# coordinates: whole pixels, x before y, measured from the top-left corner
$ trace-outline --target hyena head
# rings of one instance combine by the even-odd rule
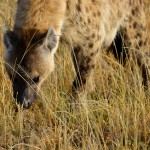
[[[28,47],[27,46],[24,41],[20,38],[18,38],[14,31],[7,30],[4,34],[4,43],[6,51],[5,54],[5,62],[6,70],[12,82],[13,88],[14,97],[17,103],[21,104],[24,108],[28,108],[31,104],[33,100],[35,100],[37,94],[43,82],[50,74],[53,71],[54,67],[54,54],[57,48],[58,44],[58,40],[55,34],[55,30],[51,27],[48,31],[38,37],[34,38],[32,46]]]

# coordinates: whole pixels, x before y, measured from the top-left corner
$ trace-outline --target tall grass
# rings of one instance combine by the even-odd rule
[[[0,45],[1,49],[0,54],[0,150],[6,149],[15,150],[47,150],[77,150],[81,149],[86,150],[103,150],[111,149],[118,150],[139,149],[143,150],[150,149],[150,101],[149,92],[145,93],[142,84],[141,76],[139,70],[135,66],[134,74],[130,72],[130,67],[124,68],[111,56],[103,53],[95,70],[94,77],[96,87],[92,94],[85,100],[79,101],[77,106],[73,107],[72,111],[70,111],[69,103],[71,96],[70,90],[73,79],[75,75],[70,55],[69,47],[66,45],[61,45],[56,55],[56,67],[55,71],[49,79],[49,80],[45,82],[39,97],[35,103],[33,103],[30,109],[24,111],[18,106],[13,101],[11,84],[4,69],[3,52],[4,54],[2,43]],[[1,0],[0,3],[0,25],[6,24],[11,27],[13,23],[12,17],[15,12],[14,1],[8,0]],[[150,2],[146,0],[146,11],[150,16]],[[150,22],[150,18],[148,18],[148,23]],[[148,24],[148,25],[150,29],[150,24]]]

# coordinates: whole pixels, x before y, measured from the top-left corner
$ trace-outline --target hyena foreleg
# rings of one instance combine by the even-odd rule
[[[91,92],[93,90],[92,86],[93,86],[92,82],[93,83],[90,77],[92,76],[93,71],[96,64],[98,49],[97,50],[93,50],[89,52],[90,51],[85,51],[81,48],[83,47],[77,46],[79,47],[75,47],[72,53],[73,60],[76,73],[76,76],[72,86],[72,90],[73,96],[76,100],[77,98],[78,100],[79,96],[85,95],[88,93],[86,92]]]

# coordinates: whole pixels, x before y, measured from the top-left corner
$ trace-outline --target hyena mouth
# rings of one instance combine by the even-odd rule
[[[32,106],[33,101],[37,100],[36,99],[36,95],[35,95],[33,96],[31,97],[33,98],[27,98],[29,99],[24,98],[22,104],[21,105],[23,109],[27,109],[30,108],[31,104]]]
[[[24,95],[14,94],[14,98],[17,104],[19,104],[23,109],[27,109],[31,106],[32,102],[36,100],[37,97],[35,93],[34,93],[31,95],[26,95],[26,93],[22,94]]]
[[[32,102],[31,100],[24,100],[22,105],[23,109],[27,109],[31,106]]]

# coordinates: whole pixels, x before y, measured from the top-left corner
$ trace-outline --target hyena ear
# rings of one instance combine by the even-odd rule
[[[43,47],[47,47],[45,48],[51,51],[54,51],[52,50],[56,49],[58,40],[57,39],[56,33],[54,28],[52,27],[51,26],[47,33],[43,44],[45,46]]]
[[[3,36],[4,43],[4,47],[5,45],[6,49],[10,49],[8,48],[15,46],[15,44],[17,40],[17,38],[14,32],[9,30],[5,30],[4,33],[4,38]]]

